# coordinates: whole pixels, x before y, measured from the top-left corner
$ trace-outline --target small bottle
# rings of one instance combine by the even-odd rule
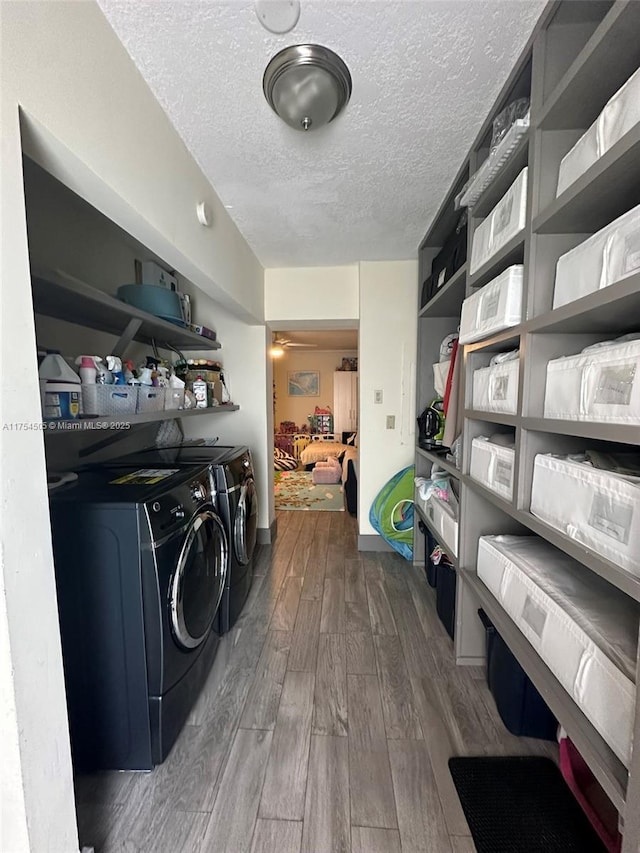
[[[96,383],[97,369],[94,357],[88,356],[81,356],[80,361],[79,374],[83,385],[95,385]]]
[[[207,384],[199,374],[192,384],[192,390],[196,400],[196,408],[208,408],[207,395]]]

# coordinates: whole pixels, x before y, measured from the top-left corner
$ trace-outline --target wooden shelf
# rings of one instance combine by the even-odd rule
[[[90,417],[68,420],[46,421],[47,427],[44,431],[45,436],[57,436],[91,432],[96,438],[100,436],[106,437],[121,429],[123,424],[136,425],[188,417],[220,414],[239,410],[239,405],[224,404],[218,406],[201,409],[182,410],[178,409],[134,414],[117,417]]]
[[[638,67],[638,34],[640,30],[640,4],[633,0],[617,0],[543,105],[537,120],[538,126],[544,129],[587,129],[612,95],[620,88]]]
[[[631,130],[600,158],[533,220],[533,232],[543,234],[592,233],[599,230],[636,205],[640,199],[640,124]]]
[[[518,348],[523,328],[522,324],[517,326],[509,328],[488,337],[483,340],[473,342],[464,345],[466,352],[478,352],[482,351],[495,352],[503,352]]]
[[[438,543],[446,554],[454,568],[458,570],[459,567],[458,558],[454,556],[451,552],[450,546],[444,541],[440,533],[436,530],[431,521],[422,510],[417,503],[414,503],[414,507],[417,512],[420,519],[428,529],[433,537]]]
[[[637,331],[640,314],[640,271],[614,284],[532,319],[526,323],[526,330],[530,332],[579,333],[610,333],[621,334],[626,332]]]
[[[221,344],[129,305],[59,270],[38,269],[34,268],[32,272],[32,288],[35,313],[76,324],[118,336],[123,336],[132,320],[139,326],[129,339],[148,344],[156,343],[160,347],[164,346],[182,351],[200,351],[221,349]]]
[[[618,810],[624,814],[624,808],[628,775],[625,767],[576,704],[568,693],[495,598],[473,571],[459,572],[470,586],[483,609],[567,733]]]
[[[597,423],[538,417],[523,417],[520,424],[524,429],[541,432],[553,433],[559,435],[572,436],[602,441],[616,442],[633,445],[637,445],[640,428],[633,424]]]
[[[418,446],[416,448],[416,453],[444,470],[454,478],[459,479],[462,473],[456,468],[454,464],[446,460],[444,455],[428,451]]]
[[[494,278],[508,267],[514,264],[519,264],[523,263],[524,256],[525,234],[523,229],[504,245],[505,246],[484,264],[474,273],[469,276],[469,284],[471,288],[481,287]]]
[[[466,284],[467,264],[464,264],[443,286],[421,310],[417,316],[422,317],[459,317],[462,304],[465,298]]]
[[[502,413],[481,411],[469,409],[465,409],[464,416],[470,420],[483,421],[513,427],[518,426],[520,419],[518,415],[514,415]]]

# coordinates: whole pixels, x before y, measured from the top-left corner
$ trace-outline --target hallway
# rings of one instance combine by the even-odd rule
[[[447,758],[457,754],[554,754],[554,745],[510,736],[501,723],[480,668],[455,668],[451,643],[435,613],[435,591],[427,586],[422,572],[394,554],[358,553],[356,521],[346,513],[278,512],[278,538],[274,547],[259,550],[253,587],[239,622],[223,639],[211,675],[170,757],[152,773],[108,773],[76,779],[80,843],[96,847],[96,853],[341,853],[471,853],[475,850],[447,768]]]

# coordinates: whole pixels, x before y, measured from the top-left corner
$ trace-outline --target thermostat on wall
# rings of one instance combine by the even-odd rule
[[[175,292],[178,292],[178,282],[177,278],[153,261],[142,262],[142,283],[151,285],[160,286]]]

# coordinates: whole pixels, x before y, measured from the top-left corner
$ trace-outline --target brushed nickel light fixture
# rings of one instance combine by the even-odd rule
[[[268,64],[263,79],[263,88],[266,99],[274,111],[293,129],[305,131],[316,129],[330,122],[342,111],[349,101],[352,89],[352,81],[348,67],[338,55],[326,47],[312,44],[292,45],[277,53]]]

